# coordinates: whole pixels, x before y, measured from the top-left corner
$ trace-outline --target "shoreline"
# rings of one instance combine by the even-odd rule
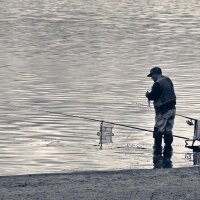
[[[143,200],[148,199],[152,200],[159,199],[163,199],[172,200],[170,199],[193,200],[200,199],[200,192],[199,188],[200,182],[200,167],[197,166],[182,168],[148,169],[143,169],[111,171],[84,171],[68,173],[51,173],[8,176],[0,176],[0,190],[1,200],[14,200],[18,199],[23,200],[62,200],[60,199],[74,200],[78,199],[85,200],[114,200]]]

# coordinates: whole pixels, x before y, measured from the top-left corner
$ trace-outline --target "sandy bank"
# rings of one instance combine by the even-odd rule
[[[81,200],[153,200],[163,199],[172,200],[170,199],[179,200],[195,200],[200,199],[200,168],[196,167],[192,167],[190,168],[164,169],[134,170],[99,172],[81,172],[61,174],[52,174],[30,175],[0,177],[0,199],[3,200],[61,200],[63,199],[70,200],[82,199]]]

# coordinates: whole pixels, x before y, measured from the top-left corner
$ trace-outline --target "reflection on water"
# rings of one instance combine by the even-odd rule
[[[79,115],[151,129],[154,124],[154,116],[153,109],[140,106],[136,103],[147,104],[144,94],[152,84],[146,76],[152,66],[157,65],[161,66],[165,74],[170,76],[173,80],[178,98],[177,103],[177,112],[196,118],[200,118],[199,59],[200,42],[199,37],[200,33],[199,12],[200,4],[198,0],[184,1],[161,0],[135,1],[126,0],[118,1],[110,0],[84,1],[80,0],[74,1],[69,0],[57,1],[50,0],[42,1],[18,0],[6,1],[2,0],[0,10],[0,45],[0,109],[1,113],[0,122],[0,174],[14,174],[95,169],[138,168],[152,168],[152,139],[151,134],[140,131],[115,126],[113,130],[115,137],[113,137],[113,144],[109,144],[101,151],[98,145],[99,139],[96,134],[99,129],[99,123],[80,119],[67,117],[66,114]],[[184,140],[178,139],[173,142],[173,167],[192,165],[191,161],[185,161],[185,155],[189,150],[184,148]],[[174,131],[178,136],[193,137],[193,130],[185,124],[185,120],[177,115]],[[54,114],[50,112],[58,112],[62,114]]]

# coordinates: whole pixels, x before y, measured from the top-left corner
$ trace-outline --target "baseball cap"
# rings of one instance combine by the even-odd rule
[[[162,71],[160,67],[155,67],[151,69],[149,75],[148,73],[147,77],[151,77],[153,75],[151,74],[157,73],[158,74],[162,74]]]

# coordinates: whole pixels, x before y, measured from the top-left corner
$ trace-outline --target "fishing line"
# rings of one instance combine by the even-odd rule
[[[176,113],[176,115],[187,119],[193,120],[197,120],[197,119],[190,117],[180,114]],[[136,104],[142,107],[147,108],[153,108],[149,106],[141,103],[136,102],[135,104]]]

